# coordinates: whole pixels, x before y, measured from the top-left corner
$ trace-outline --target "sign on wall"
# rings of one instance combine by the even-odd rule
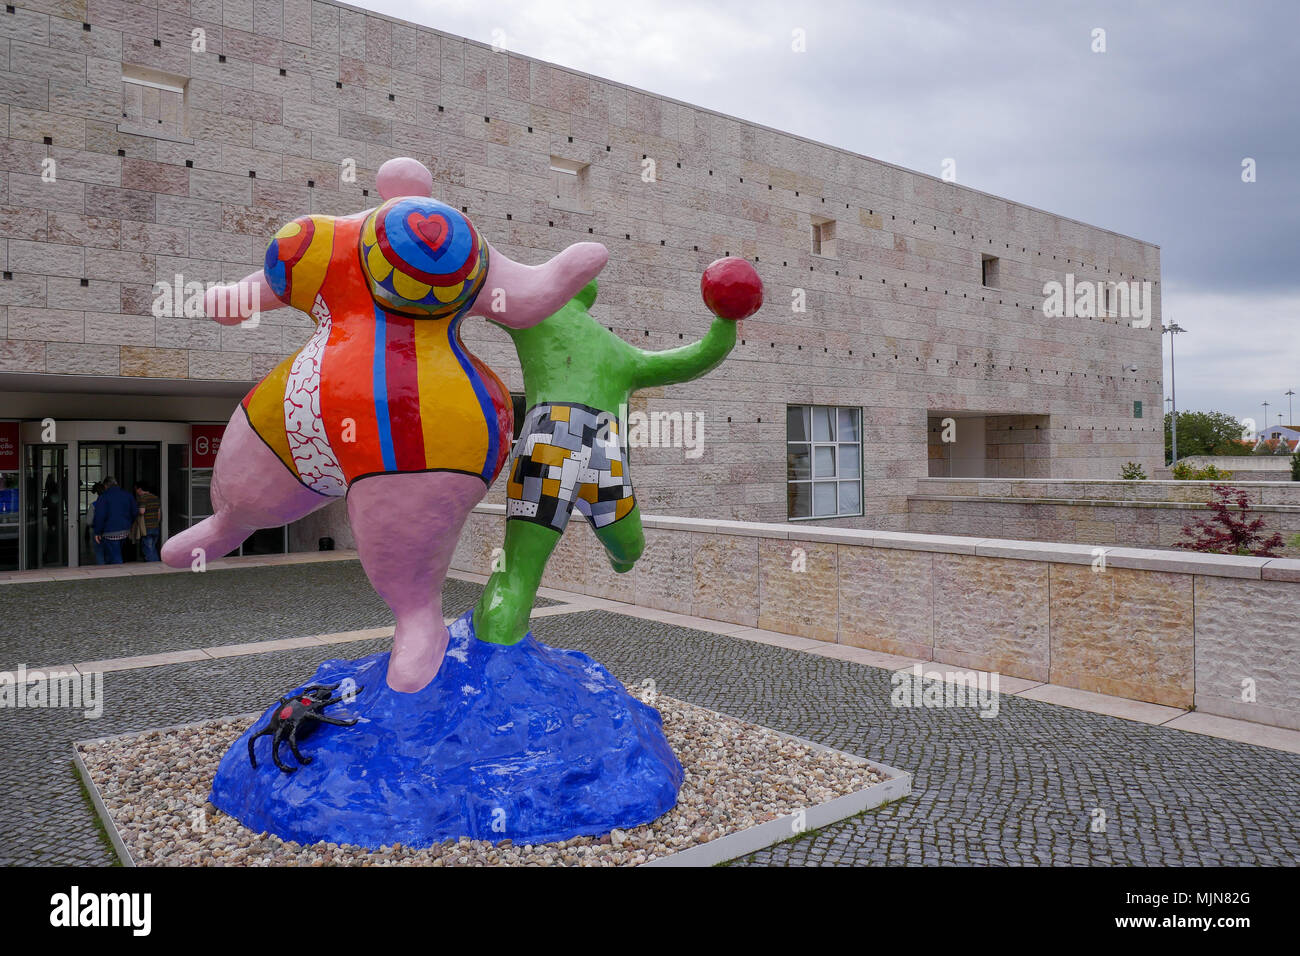
[[[0,422],[0,472],[14,472],[20,470],[19,447],[19,422]]]
[[[192,468],[210,468],[214,466],[215,460],[226,426],[222,425],[209,425],[191,424],[190,456]]]

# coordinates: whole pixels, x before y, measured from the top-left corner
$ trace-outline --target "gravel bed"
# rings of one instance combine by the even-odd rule
[[[186,728],[156,730],[77,746],[119,833],[137,865],[430,865],[434,866],[553,865],[608,866],[637,865],[883,782],[885,778],[856,756],[817,749],[767,729],[659,694],[654,701],[663,718],[666,735],[687,773],[675,808],[651,824],[599,837],[580,837],[559,843],[531,846],[462,839],[419,850],[398,845],[371,851],[355,846],[326,843],[304,846],[267,834],[256,834],[206,802],[216,768],[229,745],[257,718],[252,715],[214,720]]]

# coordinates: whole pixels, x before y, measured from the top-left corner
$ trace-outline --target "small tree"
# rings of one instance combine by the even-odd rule
[[[1300,481],[1300,445],[1298,445],[1296,451],[1291,458],[1291,476],[1293,481]]]
[[[1285,544],[1280,534],[1276,533],[1265,539],[1262,533],[1264,518],[1251,519],[1246,492],[1224,485],[1216,485],[1213,490],[1215,498],[1206,503],[1212,514],[1182,528],[1183,535],[1195,539],[1179,541],[1174,547],[1208,553],[1278,557],[1277,550]]]
[[[1122,480],[1146,480],[1148,477],[1140,464],[1133,462],[1126,462],[1122,467],[1120,476]]]

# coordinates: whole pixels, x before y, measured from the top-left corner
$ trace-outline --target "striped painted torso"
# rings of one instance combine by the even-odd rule
[[[344,218],[314,216],[295,221],[303,232],[276,237],[292,249],[281,255],[292,274],[290,304],[309,313],[317,324],[314,336],[294,355],[286,359],[247,395],[242,403],[252,427],[304,484],[326,495],[343,495],[350,483],[368,475],[423,471],[453,471],[476,475],[490,486],[509,454],[512,414],[508,391],[496,375],[466,349],[458,334],[464,311],[442,318],[405,316],[382,307],[371,293],[361,265],[359,238],[367,213]]]

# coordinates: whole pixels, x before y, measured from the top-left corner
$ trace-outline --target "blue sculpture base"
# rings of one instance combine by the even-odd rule
[[[222,759],[213,783],[211,803],[252,829],[304,844],[326,841],[375,848],[396,843],[419,848],[459,837],[533,845],[634,827],[656,819],[675,805],[684,771],[665,738],[658,711],[636,699],[601,665],[578,651],[551,649],[531,636],[510,647],[476,640],[469,611],[451,625],[449,650],[435,679],[417,694],[396,693],[385,684],[388,652],[355,660],[326,660],[307,684],[331,684],[351,678],[360,689],[353,703],[330,705],[328,716],[360,718],[352,728],[320,724],[298,746],[312,762],[286,775],[272,763],[270,735],[256,740],[257,769],[248,762],[248,738],[268,722],[276,703],[236,741]],[[279,751],[286,766],[298,766],[285,742]]]

